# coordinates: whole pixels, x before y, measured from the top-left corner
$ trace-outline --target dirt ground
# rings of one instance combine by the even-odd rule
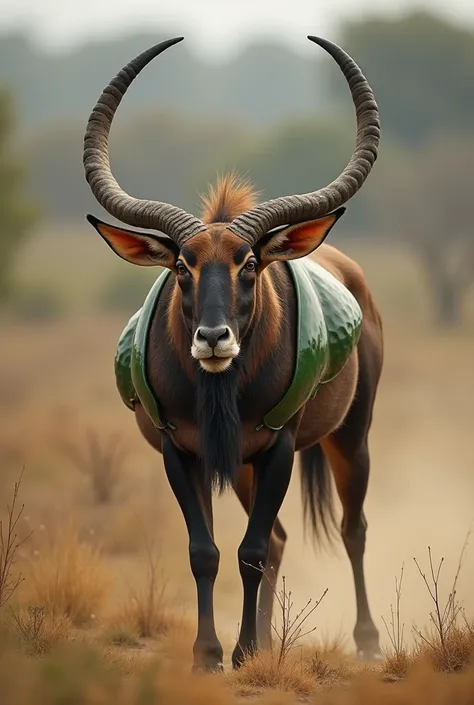
[[[371,438],[372,471],[366,507],[369,526],[367,556],[367,581],[374,618],[379,622],[393,598],[394,579],[405,562],[405,620],[421,620],[426,610],[424,592],[412,559],[425,560],[429,544],[437,556],[446,556],[446,573],[455,569],[461,547],[474,515],[470,434],[472,425],[474,376],[469,373],[474,353],[474,340],[468,337],[438,338],[424,334],[401,339],[395,330],[386,334],[386,362],[376,405]],[[12,325],[3,338],[1,389],[3,443],[16,463],[7,463],[6,477],[21,463],[25,464],[24,496],[27,511],[71,502],[80,516],[92,512],[85,480],[58,449],[58,439],[71,439],[78,447],[85,446],[85,431],[90,427],[104,437],[118,431],[129,452],[124,466],[125,479],[121,488],[120,510],[133,512],[140,500],[146,501],[149,520],[156,523],[167,575],[193,607],[194,590],[187,563],[186,538],[182,519],[163,474],[161,460],[140,437],[132,414],[123,406],[114,386],[112,356],[122,321],[119,317],[52,323],[42,327]],[[354,619],[354,601],[349,565],[340,543],[336,555],[315,554],[310,541],[304,541],[297,468],[280,515],[289,535],[282,568],[299,603],[329,587],[318,621],[321,631],[350,633]],[[220,629],[234,634],[239,617],[240,587],[235,554],[245,528],[245,516],[234,495],[215,500],[217,542],[221,549],[221,567],[216,589],[216,604]],[[468,551],[460,587],[470,608],[474,608],[470,587],[474,578],[474,554]],[[138,531],[134,520],[130,518],[129,533]]]
[[[24,464],[21,500],[25,506],[22,532],[29,525],[35,532],[23,550],[29,561],[40,551],[42,536],[56,537],[67,521],[72,521],[88,543],[102,547],[102,559],[113,578],[97,619],[105,619],[124,601],[131,587],[145,581],[147,563],[142,549],[152,537],[159,552],[160,580],[165,581],[173,611],[185,614],[193,630],[195,622],[195,590],[188,564],[185,525],[164,475],[161,460],[140,437],[132,413],[124,407],[115,388],[112,363],[117,338],[124,324],[124,317],[83,315],[43,324],[5,322],[2,326],[0,378],[0,505],[6,506],[13,481]],[[386,329],[386,358],[370,440],[372,471],[366,506],[369,527],[366,560],[366,575],[371,609],[384,645],[389,645],[382,618],[388,620],[395,595],[395,578],[405,566],[401,609],[407,640],[412,638],[411,624],[426,625],[431,604],[413,559],[428,569],[428,545],[436,560],[445,557],[440,586],[447,597],[464,541],[474,518],[474,480],[471,443],[474,389],[474,337],[466,332],[441,336],[426,330],[408,333],[392,322]],[[309,640],[344,640],[349,651],[353,649],[352,632],[355,620],[355,601],[349,562],[339,541],[334,554],[317,550],[304,538],[297,467],[280,516],[289,536],[282,567],[297,609],[329,588],[310,625],[318,628]],[[215,531],[222,558],[215,594],[217,631],[224,644],[227,665],[240,619],[241,591],[236,552],[245,529],[245,515],[236,498],[231,495],[215,500]],[[93,429],[102,444],[114,432],[127,453],[119,464],[122,474],[112,501],[102,505],[95,502],[89,478],[81,472],[64,443],[72,443],[75,452],[87,452],[87,430]],[[457,594],[470,616],[474,613],[474,544],[467,546]]]

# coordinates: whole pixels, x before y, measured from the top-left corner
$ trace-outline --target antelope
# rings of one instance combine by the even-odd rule
[[[200,218],[165,202],[135,199],[121,189],[110,169],[108,142],[113,117],[130,84],[151,60],[184,38],[174,38],[146,50],[125,66],[103,91],[90,116],[85,133],[83,160],[86,179],[97,202],[115,219],[142,232],[111,225],[88,214],[88,220],[115,253],[132,264],[164,268],[142,308],[130,321],[117,348],[116,379],[124,402],[132,409],[142,437],[163,456],[164,470],[183,515],[189,536],[189,559],[197,590],[197,634],[193,649],[195,670],[223,670],[223,650],[214,628],[213,595],[220,555],[214,540],[212,496],[232,488],[249,517],[247,528],[238,550],[238,564],[244,591],[240,632],[231,660],[237,669],[248,655],[270,645],[273,592],[287,537],[278,515],[290,482],[295,453],[299,453],[303,513],[316,538],[334,528],[332,478],[342,506],[341,536],[353,570],[357,615],[353,636],[359,656],[366,659],[379,656],[379,635],[370,613],[364,574],[364,558],[367,524],[364,511],[370,464],[368,437],[383,360],[382,320],[360,266],[324,240],[370,172],[377,157],[380,134],[378,107],[369,83],[354,60],[338,46],[323,38],[308,36],[336,60],[348,84],[356,111],[357,137],[353,156],[341,174],[331,184],[314,192],[259,202],[253,186],[231,174],[221,178],[205,197]],[[262,582],[262,572],[269,568],[269,579]]]

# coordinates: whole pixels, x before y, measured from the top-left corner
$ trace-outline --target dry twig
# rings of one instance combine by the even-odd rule
[[[62,439],[58,445],[63,454],[86,476],[90,479],[94,495],[97,502],[102,504],[110,502],[122,476],[123,464],[126,452],[121,444],[118,432],[110,435],[109,439],[101,443],[99,435],[92,429],[86,429],[86,450],[82,453],[77,444]]]
[[[400,657],[405,652],[404,633],[404,623],[401,623],[401,613],[400,608],[404,565],[402,565],[400,578],[395,577],[395,592],[396,594],[395,609],[392,603],[390,606],[391,614],[389,626],[384,617],[381,617],[384,624],[392,646],[393,651],[396,657]]]
[[[430,545],[428,548],[430,574],[429,578],[421,568],[416,558],[414,558],[414,562],[424,582],[434,606],[429,615],[431,624],[435,631],[435,635],[444,651],[446,648],[446,641],[450,632],[456,624],[459,616],[462,611],[462,606],[458,603],[457,596],[457,585],[463,561],[465,551],[467,547],[471,529],[470,529],[467,535],[461,552],[451,590],[449,594],[444,609],[441,604],[440,589],[439,583],[441,571],[444,561],[444,557],[441,558],[437,567],[434,566],[432,554]],[[428,636],[423,635],[419,629],[415,628],[417,634],[429,647],[434,647],[433,640]]]
[[[30,605],[25,614],[25,611],[16,612],[12,610],[12,615],[17,631],[26,650],[30,655],[37,656],[42,656],[60,641],[68,638],[71,630],[71,621],[64,615],[55,616],[47,613],[46,609],[41,606],[34,606]]]
[[[458,601],[457,592],[457,586],[472,526],[468,532],[462,548],[452,586],[444,606],[443,607],[440,588],[440,576],[444,561],[443,557],[435,567],[430,547],[428,547],[429,561],[429,576],[424,572],[415,557],[414,561],[426,587],[434,607],[429,613],[430,623],[430,628],[424,633],[414,625],[414,631],[420,641],[419,648],[426,651],[439,669],[451,672],[460,671],[470,660],[474,649],[473,632],[464,616],[465,623],[464,627],[459,624],[459,617],[464,614],[462,606]]]
[[[279,629],[274,622],[271,622],[271,627],[279,642],[277,661],[278,666],[282,665],[288,655],[295,647],[298,641],[315,631],[316,627],[311,628],[304,630],[308,619],[313,614],[320,604],[329,590],[326,588],[319,599],[314,603],[311,597],[302,609],[295,615],[292,614],[294,604],[292,600],[292,591],[287,589],[285,576],[281,577],[283,585],[281,590],[277,592],[264,567],[261,565],[255,570],[260,570],[264,578],[269,582],[275,599],[280,609],[281,619],[281,626]]]
[[[6,522],[0,521],[0,608],[8,602],[24,579],[21,573],[14,578],[13,569],[16,554],[20,548],[31,535],[32,532],[20,542],[16,530],[16,529],[24,509],[24,504],[17,510],[17,500],[24,469],[22,468],[18,481],[14,483],[13,495],[11,504],[7,504],[7,518]]]

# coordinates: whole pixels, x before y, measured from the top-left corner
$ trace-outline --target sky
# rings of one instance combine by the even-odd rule
[[[161,34],[169,31],[171,37],[182,34],[188,42],[203,54],[212,58],[232,53],[253,38],[267,35],[287,43],[295,50],[303,54],[311,51],[311,45],[305,38],[307,34],[318,34],[337,41],[337,25],[344,18],[361,18],[368,12],[394,16],[406,10],[421,7],[428,8],[458,23],[474,25],[474,0],[357,0],[274,0],[1,0],[0,31],[5,31],[24,28],[41,44],[53,50],[63,50],[81,43],[86,39],[114,36],[136,30],[150,31],[154,28]]]

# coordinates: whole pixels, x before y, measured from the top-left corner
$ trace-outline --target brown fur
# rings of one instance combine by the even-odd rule
[[[219,178],[215,186],[211,186],[207,195],[202,196],[203,207],[201,218],[205,224],[218,223],[228,223],[245,211],[254,207],[257,201],[258,193],[249,181],[241,178],[236,173],[231,173]]]
[[[291,287],[282,275],[281,265],[271,265],[261,274],[257,291],[252,334],[255,339],[251,355],[247,357],[242,386],[247,385],[263,367],[271,352],[279,348],[280,362],[278,386],[287,387],[292,374],[293,362],[280,338],[282,324],[281,291],[286,296],[292,296]],[[337,378],[322,387],[315,399],[308,402],[302,410],[296,441],[297,451],[310,446],[335,432],[343,423],[354,399],[358,380],[359,350],[356,349]],[[382,326],[381,319],[366,283],[363,271],[357,263],[332,246],[323,243],[311,257],[329,271],[350,290],[362,307],[364,324],[361,339],[370,341],[371,359],[375,371],[381,369],[383,360]],[[217,260],[231,262],[233,253],[242,245],[242,240],[227,229],[225,224],[212,224],[207,230],[193,237],[186,245],[197,257],[199,270],[204,263]],[[210,219],[222,208],[236,217],[255,200],[256,194],[249,182],[240,182],[234,173],[218,180],[217,185],[210,189],[207,214]],[[174,349],[190,379],[195,377],[193,362],[189,355],[186,333],[181,322],[181,297],[178,285],[173,288],[168,312],[168,333]],[[266,446],[273,435],[264,429],[257,434],[251,431],[251,423],[248,432],[243,435],[244,456],[257,451],[261,443]],[[189,450],[197,450],[197,438],[190,428],[183,438],[180,431],[175,439],[180,447],[192,446]],[[190,435],[195,439],[191,444]]]
[[[278,293],[269,271],[263,271],[256,295],[256,306],[254,314],[254,330],[258,327],[258,345],[254,345],[254,353],[247,362],[245,373],[243,379],[243,384],[247,384],[253,379],[272,351],[277,347],[280,336],[282,323],[282,309]]]
[[[243,384],[249,383],[272,350],[277,346],[281,327],[282,310],[279,296],[271,272],[267,269],[262,272],[256,293],[256,302],[253,318],[253,330],[258,329],[258,345],[254,345],[255,353],[247,361]],[[211,224],[207,230],[193,237],[186,246],[196,257],[199,264],[195,267],[188,267],[194,271],[197,281],[199,277],[199,272],[204,264],[214,261],[225,261],[230,262],[231,277],[235,278],[241,265],[233,265],[232,256],[242,245],[242,240],[226,228],[225,224]],[[181,296],[179,286],[174,286],[168,313],[168,333],[184,369],[193,377],[191,369],[192,363],[188,353],[188,346],[184,341],[183,327],[179,324],[181,316]],[[231,180],[222,180],[222,191],[215,190],[216,206],[219,200],[227,207],[237,207],[240,183],[235,181],[236,191],[229,191]],[[223,199],[230,198],[229,204]],[[240,204],[244,207],[244,200]]]
[[[369,653],[378,652],[378,634],[369,611],[362,566],[365,543],[366,523],[363,508],[369,473],[368,436],[372,419],[372,411],[383,362],[382,322],[361,268],[357,263],[333,247],[323,244],[310,256],[345,285],[358,301],[363,313],[363,324],[359,343],[338,376],[320,388],[316,397],[308,402],[287,424],[287,430],[293,437],[296,451],[312,451],[320,444],[329,463],[343,510],[342,535],[353,570],[357,605],[357,620],[354,636],[359,650]],[[288,387],[293,374],[296,306],[292,284],[284,263],[274,262],[258,276],[254,313],[245,354],[245,369],[239,390],[245,418],[241,424],[241,441],[244,464],[236,473],[234,489],[246,511],[251,513],[257,487],[256,470],[249,462],[260,452],[267,452],[279,435],[267,429],[255,430],[265,410],[274,406]],[[178,416],[177,430],[170,434],[175,447],[195,455],[199,455],[199,437],[187,403],[183,406],[183,397],[177,396],[163,372],[174,355],[189,381],[177,378],[182,394],[189,396],[196,379],[196,367],[189,353],[189,337],[182,319],[180,287],[171,280],[162,312],[168,316],[168,342],[164,341],[158,313],[150,332],[150,380],[159,399],[166,396]],[[220,180],[205,200],[204,218],[209,224],[208,229],[190,239],[185,246],[197,259],[192,275],[199,279],[199,269],[207,262],[226,262],[235,276],[240,267],[234,264],[233,257],[243,244],[243,240],[227,230],[226,223],[254,204],[256,194],[247,181],[243,184],[232,174]],[[283,553],[286,535],[277,515],[270,538],[268,559],[274,568],[272,584],[264,584],[260,593],[259,633],[263,642],[268,644],[274,585]],[[144,437],[160,452],[163,439],[138,405],[137,420]],[[206,518],[212,535],[212,514],[207,513]]]

